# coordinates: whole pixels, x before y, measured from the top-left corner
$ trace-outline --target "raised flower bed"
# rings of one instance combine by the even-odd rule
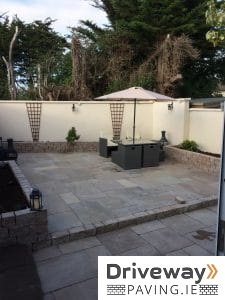
[[[218,157],[197,152],[188,151],[174,146],[166,146],[165,148],[164,146],[165,152],[167,157],[178,162],[184,163],[191,166],[195,167],[210,173],[219,173],[220,167],[220,158]]]

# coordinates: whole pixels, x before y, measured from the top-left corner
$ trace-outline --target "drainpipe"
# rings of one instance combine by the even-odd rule
[[[223,132],[222,144],[221,159],[220,178],[219,189],[218,214],[217,235],[217,240],[216,255],[219,256],[225,256],[225,113],[224,111]]]

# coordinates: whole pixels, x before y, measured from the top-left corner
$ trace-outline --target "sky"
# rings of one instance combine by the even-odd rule
[[[72,27],[79,25],[79,20],[91,20],[100,25],[107,24],[106,16],[104,12],[91,6],[91,0],[26,0],[0,0],[0,14],[5,13],[11,17],[17,15],[21,20],[29,23],[35,20],[43,20],[48,17],[58,20],[54,23],[53,27],[56,31],[62,34],[69,34],[70,30],[66,28],[69,26]]]

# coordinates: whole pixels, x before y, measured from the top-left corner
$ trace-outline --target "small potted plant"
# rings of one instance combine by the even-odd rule
[[[80,135],[78,135],[75,127],[72,127],[68,132],[66,139],[67,141],[70,145],[74,145],[75,141],[79,139],[80,137]]]

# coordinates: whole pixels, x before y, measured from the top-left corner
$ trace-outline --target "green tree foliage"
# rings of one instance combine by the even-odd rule
[[[54,21],[49,18],[43,21],[38,20],[27,24],[15,17],[11,23],[7,17],[0,19],[0,83],[0,99],[8,99],[9,97],[6,86],[7,80],[6,69],[1,58],[3,56],[7,57],[10,40],[13,35],[16,26],[18,26],[20,31],[13,53],[14,66],[16,75],[16,83],[19,91],[22,97],[34,99],[39,97],[38,96],[35,88],[39,82],[42,86],[46,86],[49,84],[53,84],[56,78],[57,83],[62,81],[62,83],[66,81],[65,77],[62,79],[62,75],[67,76],[69,75],[63,69],[65,49],[68,45],[65,38],[61,36],[52,29],[52,25]],[[60,74],[59,67],[61,69],[61,76]],[[67,57],[66,55],[65,62]]]
[[[207,0],[109,0],[93,0],[92,4],[96,7],[105,11],[109,21],[109,25],[104,28],[100,28],[89,21],[82,21],[81,26],[75,29],[79,33],[81,38],[88,49],[91,45],[92,50],[95,49],[95,54],[102,63],[98,70],[97,74],[102,81],[101,89],[96,88],[98,80],[95,78],[95,86],[92,90],[94,94],[101,94],[111,89],[122,87],[126,87],[135,83],[130,77],[135,78],[131,75],[153,53],[168,34],[174,37],[178,37],[185,33],[193,42],[193,46],[198,49],[200,54],[198,59],[194,60],[187,60],[182,68],[182,80],[176,88],[176,96],[198,97],[205,96],[209,96],[215,88],[223,73],[224,55],[219,60],[216,56],[217,51],[205,40],[205,34],[209,29],[209,25],[205,23],[205,13],[207,6]],[[122,45],[126,45],[127,51],[126,59],[127,59],[126,65],[119,70],[121,76],[117,78],[113,78],[107,71],[112,60],[117,61],[118,53]],[[147,88],[153,88],[157,86],[157,82],[154,79],[154,74],[145,72],[141,78],[137,78],[136,83],[147,82]]]
[[[137,85],[150,89],[159,89],[159,78],[156,74],[156,62],[157,52],[168,37],[175,43],[182,36],[188,37],[194,48],[199,50],[199,55],[197,59],[184,57],[181,65],[177,67],[177,71],[182,79],[175,82],[173,89],[175,96],[186,97],[201,97],[210,96],[218,84],[224,77],[225,60],[224,37],[224,19],[225,1],[191,0],[89,0],[90,4],[106,12],[109,22],[108,26],[100,27],[89,20],[83,20],[78,27],[74,28],[72,33],[79,37],[82,48],[82,52],[86,58],[86,83],[93,96],[97,96],[112,91]],[[19,26],[20,32],[13,50],[14,70],[20,99],[40,99],[46,86],[52,88],[53,93],[57,94],[56,85],[62,90],[65,86],[69,89],[73,88],[71,52],[70,46],[64,37],[55,32],[52,28],[54,20],[48,18],[43,21],[37,20],[31,23],[26,23],[15,17],[11,23],[5,14],[0,15],[0,99],[9,99],[7,84],[7,74],[5,65],[1,57],[7,57],[10,42],[15,30],[15,26]],[[207,23],[205,21],[205,12],[208,6]],[[204,39],[207,32],[208,40]],[[215,47],[209,41],[213,41]],[[172,61],[168,58],[168,63]]]
[[[224,46],[225,44],[225,1],[220,1],[219,6],[218,8],[218,5],[214,0],[210,0],[209,2],[208,0],[208,8],[206,12],[206,23],[211,27],[209,31],[206,34],[206,39],[213,43],[214,47],[220,45]]]

